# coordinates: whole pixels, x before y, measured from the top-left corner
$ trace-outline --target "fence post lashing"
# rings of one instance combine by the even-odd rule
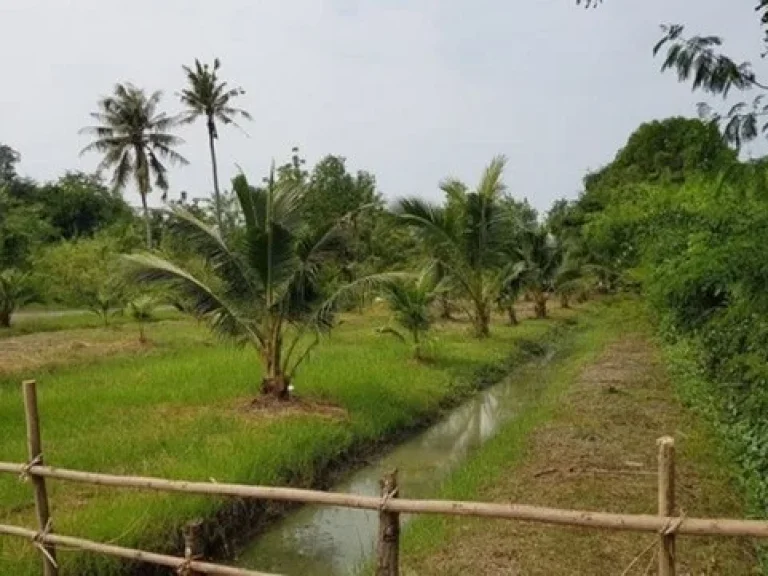
[[[27,442],[29,465],[44,465],[42,453],[42,447],[36,389],[36,382],[32,380],[25,380],[22,385],[26,422]],[[51,520],[45,480],[42,476],[28,475],[33,485],[36,512],[40,533],[50,533]],[[55,547],[53,544],[39,542],[35,543],[44,551],[43,555],[44,576],[58,576]]]
[[[389,500],[398,497],[397,470],[385,475],[380,482],[382,502],[379,511],[379,527],[377,545],[377,553],[376,576],[399,576],[399,538],[400,532],[399,513],[386,511],[386,504]]]
[[[658,453],[658,512],[659,516],[669,517],[673,515],[675,504],[675,452],[674,439],[668,436],[657,439]],[[673,532],[669,533],[665,530],[660,536],[659,565],[658,576],[675,576],[675,536]]]
[[[184,555],[187,562],[195,560],[201,560],[203,557],[203,547],[202,530],[203,522],[200,520],[189,521],[184,527],[182,531],[184,542]],[[188,570],[184,576],[197,576],[198,572]]]

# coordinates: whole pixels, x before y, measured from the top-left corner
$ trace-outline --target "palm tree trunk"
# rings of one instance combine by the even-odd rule
[[[261,395],[272,396],[280,400],[289,400],[289,389],[290,379],[283,372],[281,364],[281,345],[279,341],[271,340],[262,353],[265,365],[265,376],[262,381],[261,388]]]
[[[510,325],[515,326],[519,323],[516,315],[516,311],[514,305],[510,305],[507,310]]]
[[[141,193],[141,197],[146,231],[146,237],[147,249],[150,250],[152,249],[152,236],[150,216],[147,201],[147,197],[146,193]]]
[[[475,328],[475,336],[479,338],[484,338],[490,336],[490,314],[488,305],[484,302],[475,302],[475,316],[474,320]]]
[[[219,187],[217,163],[215,148],[215,126],[212,119],[208,119],[208,124],[209,144],[211,159],[214,190],[214,199],[216,220],[220,233],[223,232],[221,199]]]
[[[547,317],[547,296],[544,291],[536,292],[534,297],[535,307],[535,315],[537,319],[543,319]]]
[[[441,319],[451,321],[449,320],[453,320],[450,301],[447,295],[443,294],[440,297],[440,305],[441,311],[440,315]]]

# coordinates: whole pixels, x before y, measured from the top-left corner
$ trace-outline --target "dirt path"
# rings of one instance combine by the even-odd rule
[[[530,436],[521,462],[476,495],[476,499],[617,512],[656,513],[655,438],[667,434],[676,437],[678,456],[678,504],[686,515],[742,517],[740,506],[729,487],[722,461],[715,453],[702,428],[673,399],[673,391],[653,346],[642,334],[625,335],[607,345],[598,358],[584,368],[561,398],[553,418]],[[621,575],[639,553],[648,547],[654,536],[519,524],[514,522],[462,521],[449,523],[448,536],[433,554],[407,562],[406,576],[475,574],[494,575]],[[678,575],[741,575],[758,573],[750,543],[742,540],[681,538],[678,543]],[[655,561],[648,552],[626,575],[656,574]]]

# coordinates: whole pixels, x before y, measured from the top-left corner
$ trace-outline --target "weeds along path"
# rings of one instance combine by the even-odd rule
[[[645,326],[628,304],[619,304],[585,334],[570,357],[543,371],[541,377],[550,381],[550,393],[527,423],[512,423],[457,474],[445,488],[445,495],[479,500],[634,513],[656,513],[656,438],[666,434],[676,437],[678,457],[677,496],[680,507],[687,515],[742,517],[742,509],[728,479],[728,463],[709,436],[705,423],[695,421],[675,400],[673,388]],[[630,533],[592,531],[508,522],[429,519],[417,522],[406,536],[405,575],[537,575],[590,574],[620,575],[655,537]],[[678,539],[679,574],[758,574],[751,543],[740,539]],[[627,575],[656,574],[652,550],[637,562]],[[529,434],[520,434],[526,425],[534,430]]]

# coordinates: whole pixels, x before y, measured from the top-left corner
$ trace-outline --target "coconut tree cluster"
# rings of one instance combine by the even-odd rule
[[[230,86],[217,76],[222,64],[217,57],[211,66],[196,59],[193,67],[182,66],[187,86],[177,94],[184,111],[173,115],[159,109],[163,94],[159,90],[150,93],[129,83],[118,83],[111,94],[100,99],[97,111],[90,115],[96,123],[82,129],[81,133],[92,136],[94,140],[81,150],[81,154],[96,152],[102,155],[99,171],[109,171],[111,183],[115,190],[122,191],[132,182],[141,197],[146,229],[146,246],[151,250],[153,241],[147,197],[154,188],[167,193],[169,186],[167,165],[186,165],[189,161],[177,150],[185,141],[172,132],[181,125],[203,120],[207,131],[212,171],[214,210],[217,224],[222,227],[222,197],[220,189],[215,144],[219,137],[218,125],[235,125],[238,118],[250,120],[251,114],[235,105],[236,98],[246,93],[242,88]]]

